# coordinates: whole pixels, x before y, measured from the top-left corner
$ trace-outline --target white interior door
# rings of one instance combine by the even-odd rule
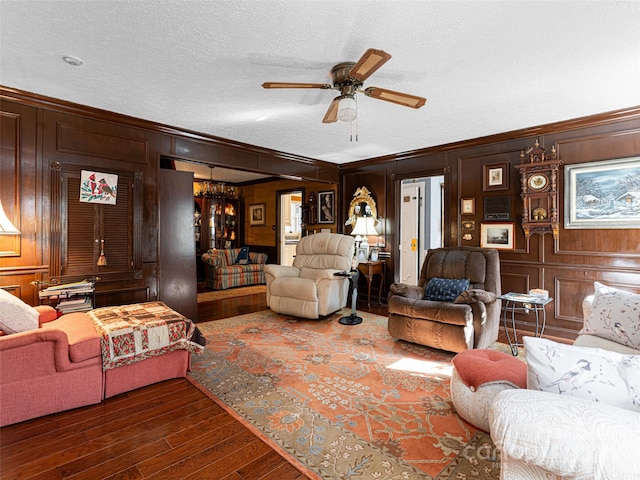
[[[401,207],[400,236],[399,252],[400,256],[400,282],[416,285],[418,281],[419,267],[419,246],[420,240],[419,235],[420,201],[420,187],[412,183],[410,184],[403,184],[402,188]]]
[[[279,211],[280,229],[279,233],[280,243],[279,247],[280,265],[292,266],[297,244],[300,238],[302,221],[301,217],[302,195],[301,191],[282,193],[280,196],[280,213]]]
[[[400,219],[400,273],[400,281],[406,283],[417,285],[421,268],[429,248],[438,248],[443,246],[443,192],[444,176],[427,177],[403,180]]]

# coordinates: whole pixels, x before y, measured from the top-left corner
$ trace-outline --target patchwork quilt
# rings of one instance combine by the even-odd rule
[[[101,338],[101,347],[103,370],[111,369],[177,350],[182,349],[198,354],[204,350],[205,339],[191,320],[170,308],[162,302],[147,302],[136,304],[98,308],[87,312]]]

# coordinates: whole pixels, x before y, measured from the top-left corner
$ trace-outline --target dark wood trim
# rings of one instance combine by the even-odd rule
[[[397,161],[451,151],[481,147],[488,144],[504,142],[542,135],[554,134],[579,128],[584,128],[596,125],[601,125],[635,119],[640,115],[640,106],[628,108],[587,116],[506,132],[425,148],[402,152],[348,163],[340,166],[341,170],[359,169],[365,167],[369,167],[373,165],[386,163],[393,160]]]
[[[58,112],[73,114],[119,125],[124,125],[150,131],[179,137],[196,141],[204,142],[209,146],[219,146],[236,150],[245,153],[251,153],[259,157],[264,156],[296,163],[312,165],[321,170],[335,170],[337,177],[338,167],[331,163],[285,152],[277,151],[219,137],[137,118],[88,106],[49,97],[4,86],[0,86],[0,100],[16,101],[22,104],[30,105],[42,109],[46,109]],[[175,149],[175,138],[172,143]]]

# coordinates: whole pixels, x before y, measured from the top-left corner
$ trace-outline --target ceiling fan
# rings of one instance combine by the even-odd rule
[[[362,89],[364,81],[390,59],[391,55],[382,50],[368,49],[356,63],[350,62],[343,62],[336,65],[330,70],[333,84],[317,83],[269,82],[262,83],[262,87],[268,89],[285,88],[330,89],[339,90],[341,94],[332,101],[322,121],[324,123],[332,123],[338,120],[349,122],[355,120],[357,114],[355,96],[356,92],[363,93],[369,97],[417,109],[423,106],[426,102],[426,98],[377,87],[369,87]]]

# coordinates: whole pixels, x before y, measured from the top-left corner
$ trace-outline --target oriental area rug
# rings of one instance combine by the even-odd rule
[[[351,312],[344,310],[323,320],[304,320],[277,314],[270,310],[197,324],[208,340],[204,353],[192,357],[192,380],[310,478],[333,479],[434,479],[438,480],[499,479],[499,458],[489,435],[467,423],[456,414],[449,393],[452,354],[393,339],[387,332],[387,318],[363,312],[357,313],[365,319],[361,325],[347,326],[338,323],[338,318]]]

